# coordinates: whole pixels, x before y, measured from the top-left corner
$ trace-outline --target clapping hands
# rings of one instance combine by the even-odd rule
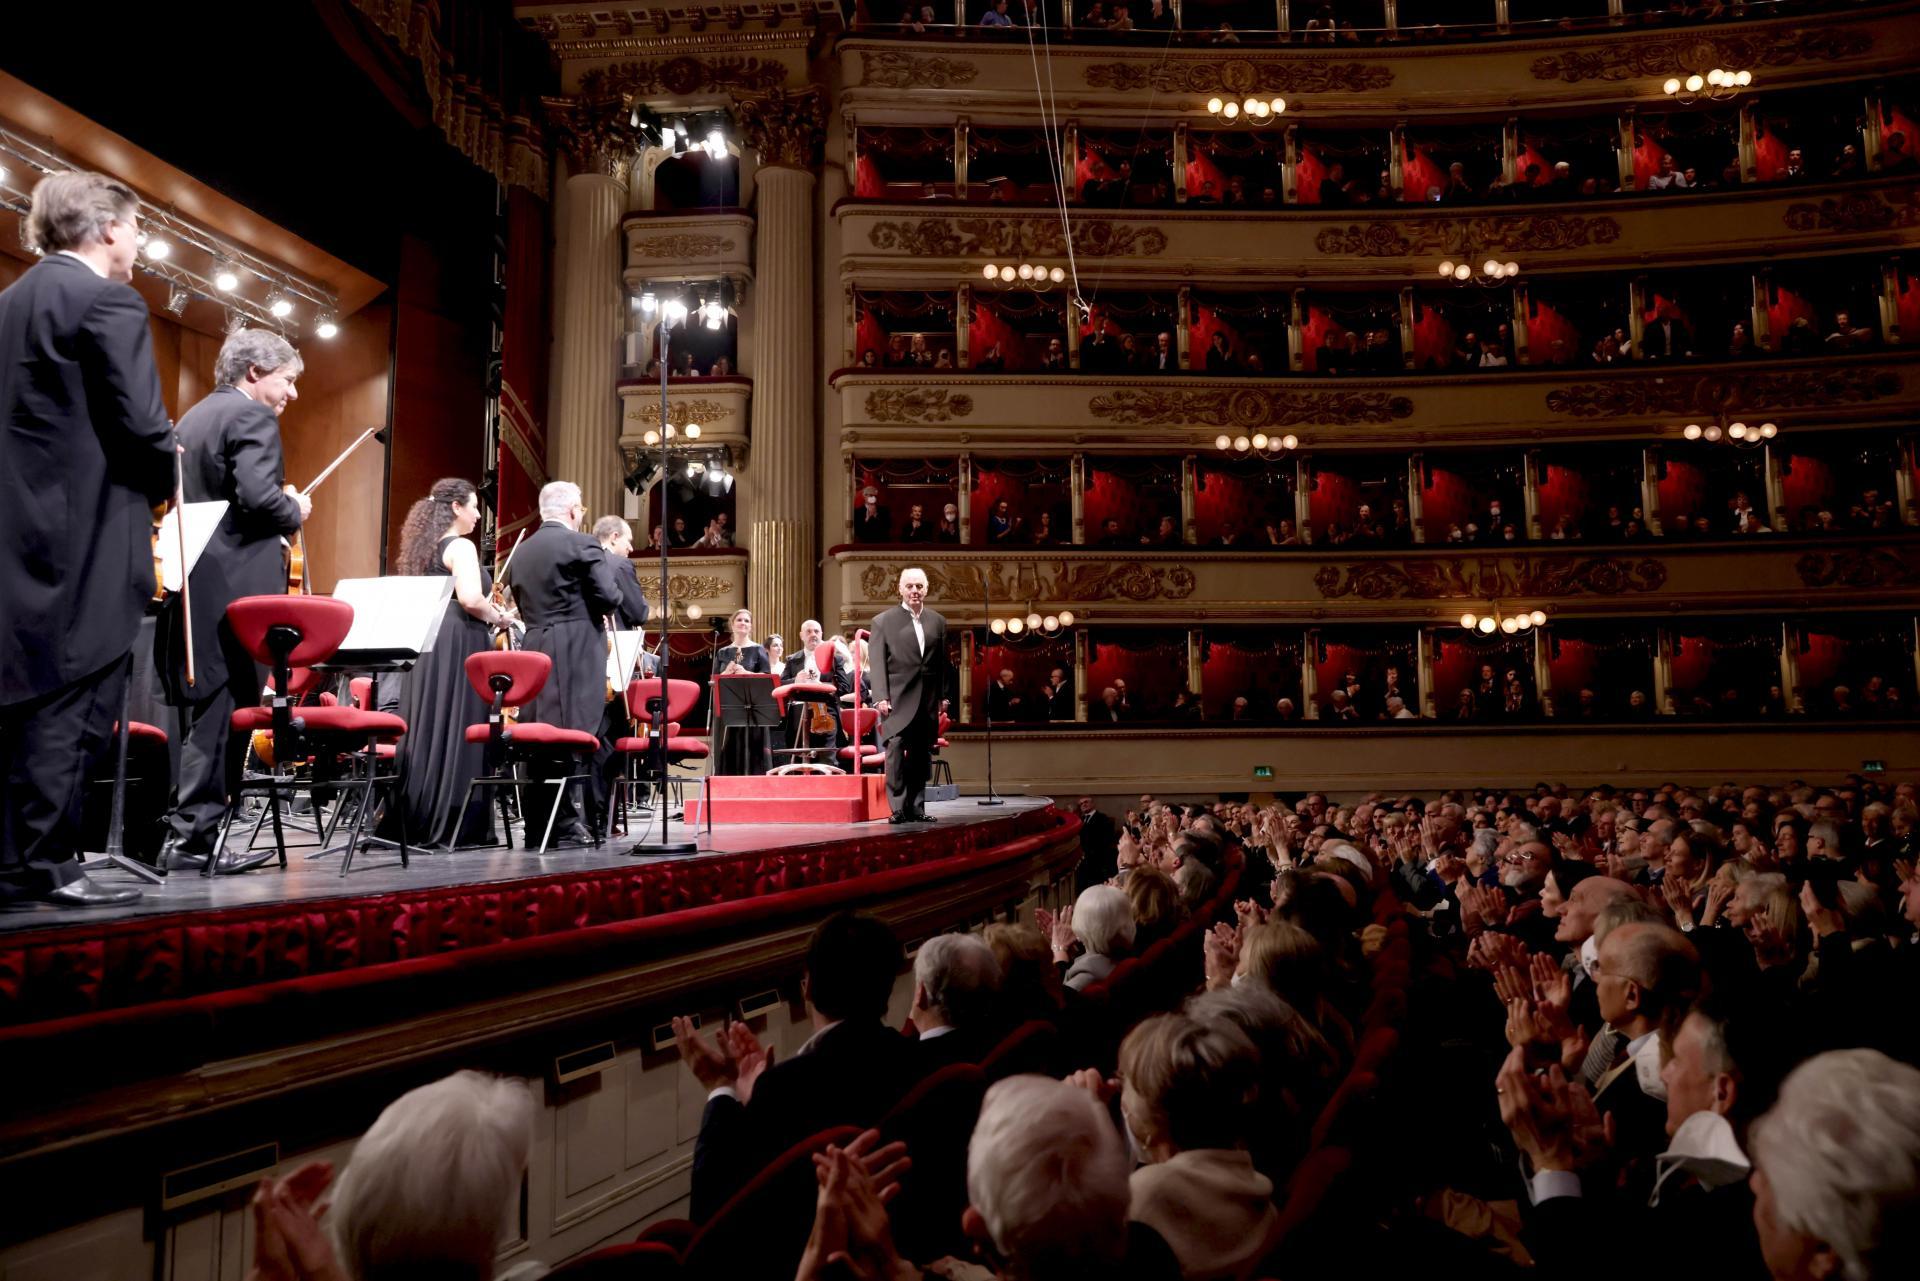
[[[1075,940],[1071,925],[1073,908],[1069,905],[1063,908],[1057,917],[1046,908],[1037,908],[1035,914],[1036,925],[1049,940],[1056,960],[1063,961],[1067,959]]]
[[[872,1151],[879,1132],[869,1129],[844,1149],[832,1145],[813,1157],[819,1189],[814,1226],[796,1275],[796,1281],[816,1281],[830,1275],[850,1275],[862,1281],[888,1281],[918,1276],[917,1270],[902,1260],[892,1240],[886,1204],[898,1193],[898,1175],[909,1167],[903,1143]]]
[[[761,1045],[752,1030],[743,1022],[730,1022],[712,1039],[703,1036],[692,1019],[675,1016],[671,1021],[676,1046],[684,1062],[700,1084],[709,1090],[724,1086],[732,1086],[742,1104],[749,1102],[754,1084],[773,1060],[773,1049]]]
[[[1536,1170],[1575,1170],[1594,1164],[1609,1151],[1614,1139],[1612,1117],[1601,1118],[1586,1088],[1577,1082],[1570,1083],[1559,1067],[1553,1067],[1542,1077],[1528,1071],[1524,1046],[1514,1047],[1495,1078],[1502,1120],[1508,1127],[1518,1148],[1530,1158]]]
[[[1229,985],[1237,968],[1241,943],[1241,933],[1236,927],[1222,923],[1216,925],[1203,936],[1204,971],[1207,989],[1212,990]]]
[[[320,1199],[332,1181],[333,1167],[329,1162],[317,1161],[304,1165],[285,1178],[265,1180],[258,1186],[250,1204],[255,1230],[255,1254],[248,1281],[347,1281],[347,1275],[336,1257],[331,1243],[321,1225],[328,1208]]]

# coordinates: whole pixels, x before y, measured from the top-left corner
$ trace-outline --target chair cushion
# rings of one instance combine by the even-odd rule
[[[483,702],[491,705],[494,695],[490,681],[496,674],[505,676],[512,682],[504,697],[505,706],[520,706],[536,697],[551,675],[552,661],[548,655],[528,650],[498,650],[486,649],[468,655],[463,666],[470,685]]]
[[[598,739],[593,734],[540,722],[523,722],[505,727],[503,735],[509,744],[516,747],[551,747],[577,751],[591,752],[598,748]],[[465,734],[466,741],[473,743],[486,743],[490,737],[490,726],[485,723],[468,725]]]
[[[303,706],[292,709],[294,721],[308,734],[321,734],[398,736],[407,733],[407,723],[400,716],[345,706]],[[230,724],[233,731],[244,732],[273,728],[272,708],[258,706],[238,709],[232,715]]]
[[[351,629],[355,611],[350,603],[323,596],[290,595],[283,593],[238,598],[227,607],[226,618],[237,641],[258,662],[272,665],[276,658],[267,644],[268,631],[280,625],[294,628],[301,636],[286,660],[294,667],[305,666],[325,660],[337,650]]]
[[[874,752],[870,750],[862,759],[862,765],[884,765],[887,759],[885,752]],[[853,760],[854,749],[850,746],[839,749],[838,755],[843,759]]]
[[[668,721],[683,720],[698,703],[702,690],[700,682],[669,678],[666,692]],[[636,720],[651,721],[646,703],[660,696],[660,681],[656,676],[634,680],[628,687],[627,696],[630,715]]]
[[[164,745],[168,740],[165,731],[153,725],[137,721],[129,722],[128,733],[130,742],[146,742]],[[117,735],[119,727],[117,721],[112,732]]]
[[[669,756],[707,757],[710,752],[709,745],[704,740],[670,735],[667,741]],[[642,754],[652,750],[652,739],[630,736],[617,739],[614,744],[614,750],[621,753]]]

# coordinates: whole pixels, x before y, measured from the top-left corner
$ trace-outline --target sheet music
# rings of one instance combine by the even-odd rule
[[[607,659],[607,677],[616,691],[624,691],[634,678],[643,648],[644,631],[640,629],[627,630],[616,630],[609,633],[613,642]]]
[[[200,501],[169,509],[160,524],[158,551],[161,573],[161,586],[170,592],[178,592],[182,586],[181,559],[180,514],[185,513],[186,569],[190,574],[231,504],[224,500]]]
[[[352,627],[339,648],[342,653],[364,651],[430,653],[446,615],[454,584],[451,575],[419,575],[340,580],[335,587],[334,597],[352,604],[355,612]]]

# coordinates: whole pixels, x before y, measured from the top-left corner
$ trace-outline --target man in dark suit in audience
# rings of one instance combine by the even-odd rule
[[[179,418],[178,430],[186,502],[222,500],[230,504],[191,575],[192,618],[184,620],[178,597],[171,601],[158,631],[156,664],[181,723],[179,777],[162,863],[199,869],[212,854],[228,798],[241,781],[247,741],[230,733],[230,718],[237,708],[257,705],[268,673],[237,640],[225,618],[227,607],[239,598],[285,592],[288,582],[288,540],[297,535],[311,511],[311,500],[286,483],[279,417],[298,397],[296,382],[304,368],[300,355],[282,336],[267,330],[242,328],[227,337],[215,362],[213,391]],[[216,872],[241,872],[275,857],[273,850],[226,854]],[[192,627],[196,668],[194,687],[185,684],[183,623]]]
[[[1051,670],[1047,692],[1047,718],[1055,722],[1072,722],[1075,718],[1075,687],[1071,674],[1064,668],[1055,668]]]
[[[1000,968],[987,944],[977,934],[948,932],[927,941],[916,954],[914,964],[915,984],[908,1015],[918,1035],[914,1047],[919,1070],[928,1073],[954,1063],[976,1063],[992,1050],[1004,1029],[998,1008]]]
[[[144,300],[129,285],[137,252],[139,202],[129,187],[99,175],[69,172],[44,178],[35,186],[25,236],[45,256],[0,295],[0,779],[0,902],[39,901],[70,907],[108,905],[140,898],[137,889],[96,885],[78,868],[85,786],[109,747],[128,675],[128,657],[153,588],[149,509],[172,489],[173,456]]]
[[[904,957],[900,945],[885,925],[869,916],[842,912],[821,923],[808,944],[802,990],[815,1032],[790,1059],[777,1063],[744,1023],[732,1023],[715,1039],[704,1038],[690,1019],[674,1018],[673,1027],[680,1056],[708,1093],[692,1167],[691,1218],[703,1222],[771,1159],[811,1133],[839,1124],[870,1125],[901,1099],[920,1074],[915,1043],[884,1022],[889,998]]]
[[[879,490],[870,484],[862,490],[862,504],[855,514],[853,526],[854,541],[858,543],[879,543],[891,541],[893,537],[890,510],[879,503]]]

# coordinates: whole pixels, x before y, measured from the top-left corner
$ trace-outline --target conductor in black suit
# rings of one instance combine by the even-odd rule
[[[643,629],[650,611],[630,558],[633,552],[633,533],[629,523],[617,515],[602,516],[593,527],[593,537],[611,566],[622,600],[611,621],[615,630]],[[597,735],[601,743],[593,758],[594,787],[589,822],[595,832],[602,829],[614,781],[622,767],[613,746],[617,739],[632,734],[632,723],[624,689],[605,703]],[[651,659],[642,653],[634,667],[634,676],[643,676]],[[621,652],[622,661],[631,656],[631,646]]]
[[[604,622],[622,609],[625,598],[612,560],[596,540],[578,529],[586,513],[577,484],[554,480],[541,489],[538,502],[542,524],[520,544],[514,567],[516,603],[526,628],[522,649],[549,655],[553,668],[540,693],[525,708],[523,719],[597,735],[605,712],[608,653]],[[523,844],[538,849],[554,798],[546,787],[528,787],[523,794]],[[587,844],[592,841],[568,787],[563,789],[554,834],[554,844]],[[535,778],[554,778],[575,772],[571,754],[534,765]]]
[[[138,202],[130,188],[103,176],[77,172],[48,176],[34,188],[26,236],[44,257],[0,295],[0,778],[0,902],[35,900],[79,908],[138,899],[137,889],[99,887],[80,871],[76,858],[86,786],[109,744],[128,676],[128,656],[154,587],[150,509],[172,489],[173,458],[144,300],[128,285],[138,250]]]
[[[881,727],[887,750],[886,775],[893,824],[928,821],[923,799],[950,665],[946,650],[946,620],[925,605],[929,579],[920,568],[907,568],[898,579],[902,607],[883,611],[870,622],[871,676],[875,708],[882,718]]]
[[[239,329],[226,338],[214,365],[215,389],[183,415],[178,424],[186,502],[225,500],[229,505],[191,575],[192,618],[186,621],[177,597],[172,599],[156,633],[156,663],[170,704],[178,709],[182,733],[178,785],[162,862],[173,867],[202,867],[213,851],[228,797],[241,781],[247,741],[230,733],[229,719],[238,707],[257,705],[268,673],[236,639],[225,618],[228,606],[241,597],[285,593],[288,582],[287,545],[311,512],[311,500],[287,486],[278,419],[295,399],[303,362],[293,346],[271,330]],[[217,872],[236,872],[260,865],[275,855],[268,851],[225,855]],[[192,626],[197,680],[190,690],[185,683],[183,620]]]

